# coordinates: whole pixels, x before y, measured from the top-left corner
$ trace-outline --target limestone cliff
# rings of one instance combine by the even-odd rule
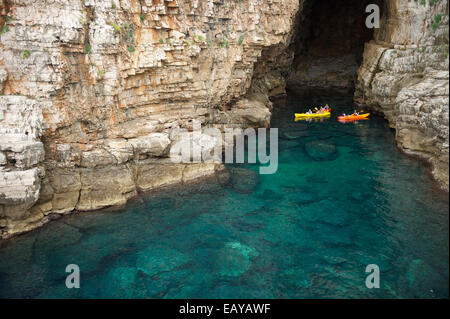
[[[0,77],[0,237],[5,237],[37,227],[51,218],[75,210],[92,210],[114,205],[122,205],[139,191],[146,191],[169,184],[180,183],[211,174],[222,167],[218,164],[173,165],[168,158],[170,147],[177,140],[179,128],[192,129],[192,119],[200,120],[203,125],[220,127],[227,123],[247,126],[267,126],[270,120],[271,106],[268,96],[284,93],[284,83],[280,70],[291,63],[285,51],[291,40],[295,18],[300,3],[296,0],[68,0],[1,0]]]
[[[222,163],[174,164],[169,157],[171,147],[179,140],[180,128],[192,129],[193,120],[201,121],[203,127],[246,126],[262,127],[270,124],[272,104],[269,98],[285,94],[285,85],[352,89],[360,61],[358,50],[363,50],[361,44],[372,39],[372,32],[353,33],[365,19],[364,0],[336,0],[332,10],[325,1],[295,0],[0,0],[0,239],[35,228],[52,219],[73,211],[86,211],[124,204],[139,192],[214,175],[223,169]],[[420,1],[386,0],[385,17],[373,41],[366,44],[356,86],[355,99],[384,113],[396,131],[399,142],[406,150],[418,152],[432,160],[436,177],[448,185],[448,14],[448,0]],[[348,15],[345,20],[333,19],[333,25],[320,15],[326,10]]]
[[[398,143],[408,153],[416,154],[429,160],[433,167],[433,175],[448,189],[449,182],[449,32],[448,1],[418,1],[397,0],[386,2],[387,8],[380,29],[375,32],[375,38],[365,46],[363,63],[359,71],[355,95],[355,100],[363,105],[367,105],[384,114],[391,125],[395,130]]]

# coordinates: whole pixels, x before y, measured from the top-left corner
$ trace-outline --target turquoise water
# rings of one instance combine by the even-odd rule
[[[214,181],[196,186],[181,188],[146,198],[144,202],[130,206],[120,211],[86,213],[67,216],[40,229],[5,242],[0,249],[0,298],[55,298],[416,298],[447,298],[449,280],[448,197],[436,189],[424,164],[401,153],[395,146],[394,135],[382,118],[374,116],[368,121],[345,124],[338,123],[335,118],[339,113],[352,111],[351,97],[301,97],[290,95],[286,105],[276,107],[272,125],[280,129],[279,171],[274,175],[259,176],[259,180],[250,180],[247,173],[234,179],[248,181],[245,193]],[[332,118],[319,122],[294,122],[291,115],[296,111],[303,111],[314,103],[329,103],[335,111]],[[67,264],[78,264],[81,271],[81,288],[68,290],[65,286]],[[365,267],[374,263],[380,267],[380,289],[367,289],[365,285]],[[240,166],[257,172],[259,165]]]

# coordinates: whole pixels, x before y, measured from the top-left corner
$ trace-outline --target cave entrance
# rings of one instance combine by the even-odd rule
[[[382,15],[384,0],[307,0],[298,17],[296,35],[292,44],[295,55],[293,65],[287,79],[287,89],[299,93],[308,90],[335,90],[341,92],[354,92],[358,69],[361,64],[365,43],[373,39],[374,29],[367,28],[365,23],[367,16],[371,13],[366,13],[366,7],[370,4],[377,4]]]

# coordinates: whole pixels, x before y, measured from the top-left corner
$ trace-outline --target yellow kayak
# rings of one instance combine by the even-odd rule
[[[331,115],[331,112],[326,112],[322,113],[314,113],[310,114],[302,113],[295,113],[295,117],[298,118],[314,118],[323,117],[327,117]]]

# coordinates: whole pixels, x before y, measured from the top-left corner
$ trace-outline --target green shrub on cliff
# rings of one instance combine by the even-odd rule
[[[223,41],[219,44],[220,49],[221,48],[229,48],[229,41],[227,40]]]
[[[111,26],[117,33],[120,33],[121,31],[121,27],[117,24],[111,21],[107,21],[107,24]]]
[[[432,27],[434,33],[439,27],[441,23],[442,18],[442,14],[437,14],[434,18],[432,22]]]
[[[5,16],[5,20],[3,24],[0,28],[0,34],[3,34],[7,32],[8,30],[9,32],[9,27],[7,25],[8,22],[12,20],[13,20],[13,18],[9,16]]]
[[[0,28],[0,34],[3,34],[7,32],[8,30],[9,32],[9,29],[7,25],[6,24],[5,22]]]
[[[23,53],[23,59],[27,59],[30,55],[31,54],[29,50],[25,50]]]

